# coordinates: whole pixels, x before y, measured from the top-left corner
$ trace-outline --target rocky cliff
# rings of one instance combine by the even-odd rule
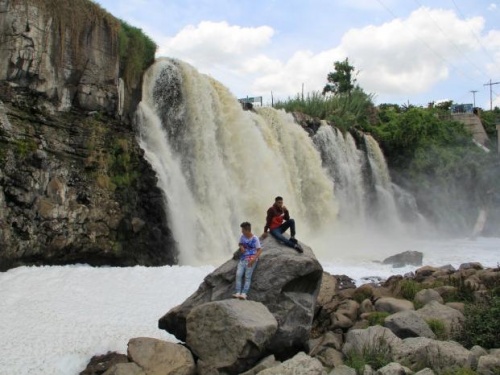
[[[120,49],[127,48],[126,41],[120,40],[121,23],[94,3],[86,0],[0,0],[0,270],[24,264],[63,264],[81,262],[96,265],[151,265],[172,264],[176,262],[175,243],[169,230],[161,192],[156,186],[156,175],[144,158],[131,121],[140,94],[141,66],[130,74],[131,68],[123,65]]]

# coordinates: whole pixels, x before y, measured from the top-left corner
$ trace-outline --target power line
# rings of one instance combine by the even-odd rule
[[[490,81],[490,82],[483,85],[486,86],[490,86],[490,110],[494,109],[493,108],[492,103],[493,103],[492,98],[492,92],[493,94],[492,86],[495,85],[500,84],[500,82],[492,82],[491,78]]]
[[[451,66],[451,68],[459,73],[466,78],[472,81],[475,81],[475,79],[471,77],[463,71],[457,67],[451,62],[440,54],[429,45],[426,41],[419,37],[419,35],[412,30],[410,30],[417,39],[419,39],[421,43],[425,45],[430,51],[447,65]],[[394,19],[400,18],[391,10],[391,9],[382,2],[382,0],[377,0],[378,3],[388,12],[392,15]]]
[[[489,53],[481,41],[473,30],[469,27],[469,30],[476,40],[481,47],[483,51],[490,59],[492,61],[494,65],[497,65],[497,63],[494,59]],[[451,0],[458,12],[461,17],[465,19],[465,17],[456,3],[455,0]]]

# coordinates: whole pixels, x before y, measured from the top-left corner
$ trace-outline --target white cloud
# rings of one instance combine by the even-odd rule
[[[397,19],[379,26],[372,25],[358,29],[352,29],[345,34],[339,46],[316,54],[306,51],[298,51],[273,74],[266,74],[256,80],[254,86],[256,90],[272,90],[292,94],[297,93],[302,81],[313,90],[321,90],[325,82],[327,73],[333,69],[332,62],[349,57],[351,62],[360,72],[358,79],[361,86],[368,92],[394,94],[414,94],[424,92],[436,83],[449,77],[451,63],[478,47],[471,30],[479,34],[483,27],[484,21],[478,17],[465,20],[459,19],[454,12],[445,10],[433,10],[426,8],[420,8],[412,13],[407,19]]]
[[[190,25],[183,28],[178,34],[171,38],[167,38],[160,44],[158,54],[164,56],[174,57],[182,59],[194,64],[197,67],[201,69],[209,69],[215,66],[226,66],[231,68],[239,61],[246,57],[251,56],[270,43],[274,30],[268,26],[262,26],[253,28],[230,25],[226,22],[218,22],[204,21],[195,26]]]
[[[191,25],[184,28],[173,37],[160,39],[159,55],[180,58],[192,64],[203,72],[213,74],[234,91],[242,93],[250,91],[255,95],[262,95],[272,91],[278,96],[292,96],[299,92],[304,82],[306,91],[321,90],[326,82],[326,75],[333,70],[333,62],[348,57],[351,63],[360,71],[358,82],[366,91],[382,95],[409,95],[423,93],[438,83],[451,77],[477,74],[471,66],[464,68],[462,64],[480,48],[475,35],[481,36],[485,21],[481,16],[461,20],[452,10],[422,8],[413,11],[407,18],[398,18],[380,25],[372,25],[361,28],[352,29],[345,33],[339,45],[317,52],[301,48],[288,57],[275,57],[276,49],[272,42],[274,31],[270,26],[242,27],[222,22],[204,21],[195,26]],[[500,64],[500,30],[492,30],[482,40]],[[491,64],[489,70],[498,72],[498,64]],[[360,0],[357,5],[368,4]]]
[[[492,3],[490,4],[489,5],[487,9],[490,11],[493,11],[497,9],[497,7],[496,3]]]

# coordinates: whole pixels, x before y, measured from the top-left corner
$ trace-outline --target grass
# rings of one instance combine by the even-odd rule
[[[316,118],[318,118],[333,122],[339,128],[345,131],[351,127],[356,126],[362,127],[369,124],[371,120],[371,115],[374,113],[373,96],[365,93],[362,89],[356,88],[350,94],[324,95],[320,92],[316,91],[309,93],[305,96],[297,94],[296,97],[274,103],[274,107],[278,109],[283,109],[288,112],[300,112]]]
[[[399,294],[401,297],[410,301],[414,301],[415,296],[419,291],[423,289],[423,286],[415,281],[410,279],[405,279],[401,281],[400,286],[400,290]]]
[[[383,325],[385,321],[385,318],[389,316],[391,314],[387,312],[374,312],[369,315],[367,320],[368,320],[370,326],[379,325]]]
[[[370,365],[375,371],[383,367],[392,362],[391,348],[387,342],[383,337],[379,337],[375,343],[365,346],[361,352],[354,350],[346,354],[345,365],[355,369],[358,374],[362,374],[364,370],[365,365]]]
[[[445,325],[441,320],[437,319],[428,319],[426,321],[429,327],[436,336],[437,340],[447,340],[448,336],[446,330]]]

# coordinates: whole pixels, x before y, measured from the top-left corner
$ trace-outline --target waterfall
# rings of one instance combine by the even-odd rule
[[[257,113],[242,110],[236,98],[220,83],[198,72],[188,64],[176,60],[160,59],[145,73],[142,99],[137,112],[140,144],[158,176],[158,185],[164,193],[171,228],[178,245],[180,264],[201,264],[221,262],[235,251],[240,230],[239,223],[250,220],[255,234],[260,234],[264,227],[266,210],[274,201],[275,196],[282,195],[292,215],[297,221],[298,237],[306,243],[309,239],[333,226],[337,212],[332,182],[322,165],[321,157],[308,135],[293,119],[291,115],[269,108],[260,108]]]
[[[336,196],[339,202],[339,223],[349,230],[351,234],[355,232],[384,232],[389,229],[394,233],[401,234],[408,234],[408,227],[405,222],[417,223],[420,229],[425,225],[425,219],[419,214],[414,197],[392,182],[390,176],[387,164],[381,149],[375,139],[366,133],[362,138],[362,144],[357,147],[354,139],[350,133],[343,134],[340,130],[327,124],[323,123],[313,137],[313,141],[320,152],[324,165],[330,177],[334,182]]]
[[[339,213],[341,220],[359,225],[363,225],[365,221],[366,202],[365,199],[365,190],[363,178],[363,166],[364,154],[358,149],[352,136],[348,133],[344,136],[341,131],[333,127],[323,123],[313,137],[313,140],[321,154],[324,165],[328,172],[330,177],[334,181],[335,193],[339,202]]]

